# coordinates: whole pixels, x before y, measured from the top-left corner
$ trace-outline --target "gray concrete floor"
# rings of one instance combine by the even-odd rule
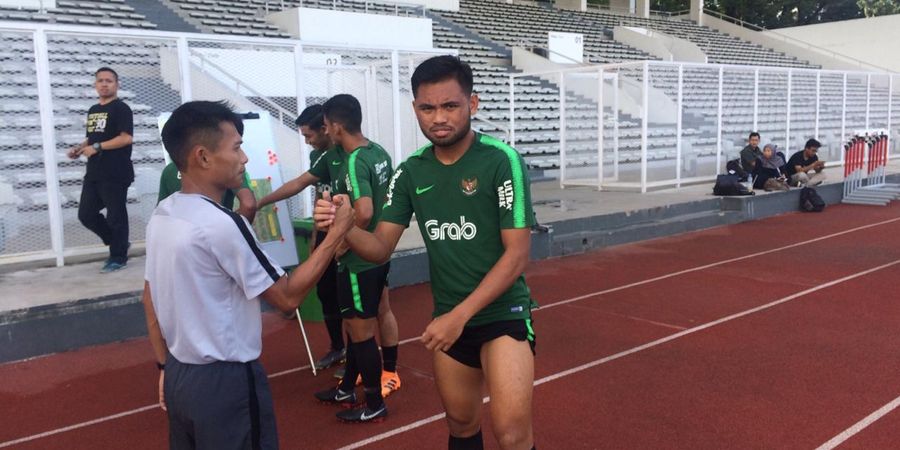
[[[127,269],[111,274],[99,274],[103,256],[84,257],[63,267],[0,267],[0,312],[129,292],[140,291],[143,286],[144,255],[142,243],[135,243]],[[712,198],[711,183],[707,183],[646,193],[597,191],[591,188],[574,188],[560,189],[558,181],[532,183],[532,200],[538,220],[543,223],[651,208]],[[398,246],[398,251],[424,247],[424,243],[414,222],[404,234]],[[841,182],[843,173],[842,167],[825,170],[830,183]],[[895,161],[889,167],[889,173],[900,173],[900,161]]]

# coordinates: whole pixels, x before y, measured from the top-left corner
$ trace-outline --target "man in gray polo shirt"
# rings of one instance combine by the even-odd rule
[[[160,202],[146,227],[147,257],[143,300],[150,338],[160,371],[160,405],[168,412],[170,448],[271,449],[278,446],[273,406],[265,372],[258,361],[261,350],[261,319],[259,297],[285,312],[294,310],[326,269],[344,235],[354,224],[351,208],[342,208],[341,223],[289,277],[263,252],[247,220],[218,203],[226,190],[241,187],[247,157],[241,148],[242,121],[226,104],[214,102],[189,102],[176,109],[162,130],[162,140],[182,176],[182,190]]]

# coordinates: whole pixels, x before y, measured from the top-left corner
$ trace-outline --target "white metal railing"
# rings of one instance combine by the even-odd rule
[[[393,8],[393,15],[399,16],[402,12],[415,11],[417,16],[425,17],[427,14],[427,9],[424,5],[404,2],[392,2],[387,3],[367,0],[362,1],[353,1],[347,3],[356,4],[362,3],[362,11],[367,14],[371,11],[389,9]],[[322,8],[322,1],[309,1],[299,0],[299,7]],[[324,1],[326,6],[333,10],[338,10],[346,2],[337,0]],[[287,9],[284,0],[265,2],[265,10],[268,15],[269,9],[269,3],[280,4],[280,10]],[[360,9],[358,5],[351,5],[350,10]]]
[[[814,137],[828,142],[826,150],[837,160],[844,155],[839,149],[853,127],[881,126],[889,130],[889,143],[900,137],[900,125],[893,119],[894,81],[900,75],[868,72],[650,61],[643,61],[509,74],[510,106],[509,117],[510,143],[527,155],[529,145],[558,146],[558,174],[561,186],[590,186],[599,189],[630,189],[642,191],[712,180],[723,171],[726,160],[736,157],[734,143],[759,127],[785,151],[797,150],[807,138]],[[538,78],[557,84],[559,90],[555,112],[559,116],[558,133],[537,144],[522,141],[520,135],[529,132],[520,115],[522,106],[516,95],[517,79]],[[612,144],[606,130],[612,120]],[[594,132],[597,138],[595,145],[589,146]],[[580,122],[578,126],[568,128],[571,122]],[[896,158],[896,149],[891,148],[891,157]],[[631,127],[623,132],[620,126]]]
[[[135,55],[113,64],[122,77],[122,93],[128,92],[135,115],[135,183],[128,194],[132,241],[140,245],[147,218],[155,205],[158,172],[162,170],[162,148],[156,127],[158,115],[192,99],[238,99],[242,105],[251,105],[251,98],[279,120],[275,134],[284,177],[293,177],[308,166],[308,148],[301,144],[291,123],[293,115],[305,109],[307,98],[325,99],[347,84],[339,80],[365,80],[365,87],[358,89],[366,118],[384,126],[367,128],[374,138],[398,151],[414,151],[413,141],[423,138],[411,114],[402,114],[411,100],[408,93],[400,95],[399,64],[439,54],[455,54],[455,50],[402,48],[306,42],[294,39],[247,37],[0,21],[6,44],[32,49],[11,62],[32,77],[37,99],[22,100],[21,122],[39,125],[22,128],[7,119],[0,123],[1,145],[9,146],[12,139],[33,143],[14,152],[26,163],[0,171],[0,264],[53,259],[60,266],[71,256],[102,253],[106,250],[78,222],[75,212],[80,186],[77,182],[84,170],[82,164],[67,162],[62,156],[64,147],[84,138],[80,109],[96,101],[94,97],[83,97],[84,87],[68,87],[74,78],[91,78],[97,61],[82,64],[83,59],[64,61],[67,46],[100,45],[113,49],[123,44]],[[258,64],[222,64],[225,60],[212,61],[196,49],[204,48],[216,51],[239,50],[286,56],[292,68],[275,82],[259,84],[267,68]],[[323,65],[317,60],[304,60],[304,55],[353,55],[365,51],[366,59],[343,58],[343,65]],[[273,101],[275,97],[296,98],[296,112]],[[297,212],[309,211],[309,196],[301,195]],[[280,83],[278,94],[264,89]],[[9,152],[4,152],[3,164],[9,167]],[[8,107],[3,109],[4,120],[10,113]]]

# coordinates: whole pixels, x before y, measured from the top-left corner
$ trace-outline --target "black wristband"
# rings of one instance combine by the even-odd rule
[[[157,361],[156,365],[159,370],[162,371],[165,369],[165,364],[162,364],[158,362]]]

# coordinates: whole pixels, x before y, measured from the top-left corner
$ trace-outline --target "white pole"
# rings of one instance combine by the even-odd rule
[[[560,77],[559,90],[559,105],[560,113],[559,122],[560,136],[559,140],[560,146],[560,161],[559,165],[560,179],[560,187],[562,190],[565,186],[566,148],[566,122],[565,118],[566,114],[566,102],[565,79],[565,72],[559,72]]]
[[[308,340],[303,323],[301,317],[299,308],[297,308],[295,312],[296,316],[300,329],[303,340],[307,353],[310,362],[310,366],[314,376],[317,376],[317,370],[312,352]]]
[[[870,104],[871,82],[871,74],[866,74],[866,100],[865,121],[865,125],[864,127],[868,132],[870,124]]]
[[[792,70],[788,68],[787,79],[787,85],[786,108],[786,128],[785,145],[785,149],[790,150],[791,113],[791,108],[792,86]]]
[[[847,75],[846,71],[843,75],[842,100],[841,117],[841,145],[847,142],[846,131],[846,114],[847,92]],[[842,151],[840,159],[841,165],[845,164],[845,156],[846,152]]]
[[[598,134],[597,139],[598,176],[597,187],[598,191],[602,190],[603,178],[604,150],[604,128],[603,111],[604,95],[603,91],[604,83],[604,72],[601,66],[598,70],[598,94],[597,111],[598,115],[597,122],[598,126],[597,131]]]
[[[887,127],[887,136],[885,161],[885,165],[882,171],[882,183],[886,182],[886,170],[887,164],[890,159],[890,146],[892,133],[891,128],[892,123],[891,116],[892,112],[893,80],[893,74],[888,74],[889,79],[888,102]]]
[[[641,142],[641,168],[640,166],[641,192],[644,193],[647,191],[647,151],[648,141],[647,136],[648,132],[649,112],[649,63],[645,61],[643,64],[642,102],[642,119]]]
[[[752,131],[758,132],[758,105],[759,83],[759,70],[757,67],[754,71],[753,111],[753,127]]]
[[[619,95],[620,81],[619,72],[616,72],[615,75],[613,87],[613,100],[614,122],[613,144],[614,148],[614,180],[618,181],[619,177]]]
[[[182,104],[193,100],[191,76],[192,68],[190,57],[190,48],[186,37],[180,37],[177,41],[177,53],[179,61],[181,86],[181,96]]]
[[[722,126],[723,104],[723,86],[724,76],[723,67],[719,66],[718,98],[717,123],[717,141],[716,164],[716,173],[717,175],[721,173],[722,145]]]
[[[510,146],[515,147],[516,140],[515,139],[515,88],[514,90],[515,83],[515,79],[511,74],[509,77],[509,119],[510,141]]]
[[[305,74],[303,62],[303,53],[302,44],[294,44],[293,52],[297,111],[298,115],[305,109],[307,105],[304,87],[304,80]],[[304,173],[310,169],[310,163],[309,158],[310,150],[306,144],[304,139],[300,139],[301,159],[300,161],[301,173]],[[301,205],[303,209],[304,215],[312,216],[313,208],[313,194],[300,195]]]
[[[676,114],[676,187],[681,187],[681,177],[683,165],[682,158],[682,124],[683,102],[683,65],[679,64],[678,68]]]
[[[33,34],[35,66],[41,129],[42,146],[46,181],[52,250],[55,256],[57,268],[64,265],[64,235],[59,187],[59,179],[56,158],[56,142],[50,74],[47,39],[44,29],[39,29]]]
[[[398,163],[402,160],[402,138],[400,102],[399,60],[399,55],[397,50],[391,51],[391,75],[393,124],[394,140],[394,148],[393,155],[394,161]]]
[[[820,78],[821,72],[816,71],[816,101],[815,106],[814,135],[816,139],[819,139],[819,130],[820,126],[819,122],[820,118],[820,93],[821,87]]]

